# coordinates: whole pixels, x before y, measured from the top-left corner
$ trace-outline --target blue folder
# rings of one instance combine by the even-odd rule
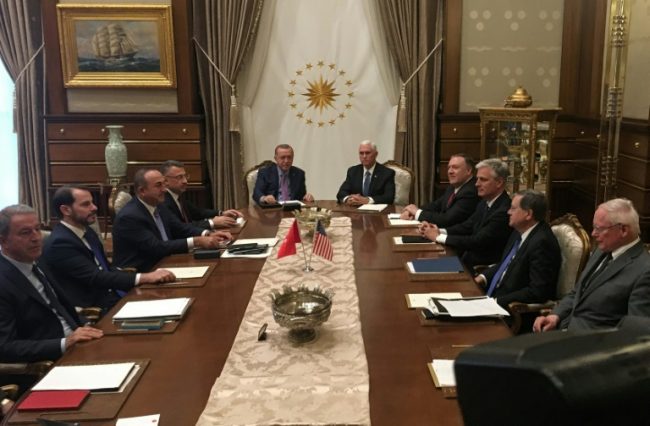
[[[464,268],[461,262],[457,256],[448,256],[450,257],[430,258],[423,258],[415,259],[411,261],[415,273],[460,273],[464,272]]]

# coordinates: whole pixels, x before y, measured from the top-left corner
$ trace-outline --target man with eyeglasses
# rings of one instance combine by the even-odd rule
[[[629,200],[618,197],[601,204],[594,214],[592,235],[598,245],[591,255],[573,290],[563,298],[548,316],[541,316],[536,319],[533,328],[536,333],[555,329],[588,330],[614,327],[627,316],[650,316],[650,257],[639,237],[640,231],[638,214]]]
[[[123,207],[116,217],[113,229],[114,264],[119,267],[133,267],[139,272],[148,272],[163,258],[172,254],[191,252],[195,248],[213,249],[221,247],[233,238],[228,231],[209,231],[179,221],[169,209],[164,206],[164,197],[166,190],[166,182],[164,177],[157,169],[141,169],[135,172],[133,182],[136,196]]]
[[[200,207],[187,200],[184,194],[187,190],[190,175],[186,172],[184,164],[181,162],[173,160],[168,160],[161,165],[160,171],[166,180],[167,186],[164,203],[167,208],[183,223],[189,223],[203,229],[211,229],[235,226],[237,218],[243,216],[239,211],[232,209],[222,211]]]

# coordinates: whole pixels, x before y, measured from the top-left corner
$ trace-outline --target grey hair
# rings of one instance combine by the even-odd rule
[[[607,201],[599,205],[598,208],[602,208],[607,212],[607,216],[611,224],[622,224],[630,227],[634,236],[638,236],[640,233],[639,216],[633,204],[629,199],[623,198],[616,198]]]
[[[365,140],[361,142],[360,145],[365,145],[369,146],[375,151],[377,151],[377,146],[370,140]]]
[[[21,204],[17,204],[8,206],[0,210],[0,237],[7,237],[9,233],[11,220],[13,216],[21,214],[32,214],[36,215],[36,211],[31,207],[27,205]]]
[[[493,177],[497,178],[501,178],[505,181],[509,175],[509,169],[507,164],[501,160],[496,158],[489,158],[479,162],[476,166],[476,170],[483,168],[490,168],[492,171]]]
[[[160,171],[162,175],[166,175],[170,168],[175,167],[179,168],[183,168],[185,167],[184,163],[181,162],[176,160],[166,160],[160,167],[159,171]]]

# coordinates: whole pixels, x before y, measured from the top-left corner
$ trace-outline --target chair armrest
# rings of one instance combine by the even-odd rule
[[[4,393],[8,399],[15,401],[18,395],[19,388],[18,385],[14,384],[7,384],[9,385],[4,385],[0,387],[0,388]]]
[[[53,365],[53,361],[38,361],[40,362],[26,363],[0,363],[0,374],[15,375],[31,375],[40,377],[44,375],[50,370]]]
[[[512,316],[512,322],[510,327],[513,334],[518,334],[522,325],[522,314],[537,313],[540,315],[548,315],[558,302],[556,301],[549,301],[542,303],[533,303],[529,304],[515,301],[508,304],[508,309]]]
[[[87,323],[92,324],[96,323],[101,317],[102,309],[98,307],[86,307],[80,309],[78,313],[87,320]]]

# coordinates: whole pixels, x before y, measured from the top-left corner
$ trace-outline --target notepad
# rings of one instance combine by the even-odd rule
[[[78,409],[91,392],[87,390],[57,390],[53,391],[31,391],[28,395],[16,408],[20,411],[43,410],[66,410]]]
[[[449,292],[445,293],[423,293],[405,294],[408,308],[412,309],[419,308],[424,308],[429,309],[430,307],[429,303],[432,297],[441,298],[460,298],[462,297],[461,293],[457,292]]]
[[[491,316],[509,316],[509,313],[498,304],[495,299],[487,297],[481,297],[477,298],[469,298],[454,300],[435,299],[436,305],[441,305],[451,317],[468,317]]]
[[[460,273],[464,272],[464,267],[457,256],[446,256],[448,257],[430,258],[425,258],[415,259],[407,263],[409,272],[417,274],[437,274]]]
[[[182,318],[191,303],[191,298],[184,297],[182,298],[175,298],[141,301],[131,301],[126,303],[113,317],[113,321],[154,319],[177,320]]]
[[[183,279],[202,278],[205,274],[209,267],[210,266],[194,266],[190,267],[165,267],[164,269],[171,271],[177,279]]]
[[[454,371],[454,360],[442,359],[434,359],[428,365],[432,378],[436,387],[455,387],[456,383]]]
[[[367,211],[380,212],[384,210],[388,205],[389,204],[365,204],[358,207],[358,210],[363,211]]]
[[[128,362],[124,363],[113,363],[86,365],[64,366],[56,366],[45,375],[42,380],[33,387],[32,391],[59,390],[79,390],[102,391],[114,391],[119,389],[135,366],[135,362]]]

